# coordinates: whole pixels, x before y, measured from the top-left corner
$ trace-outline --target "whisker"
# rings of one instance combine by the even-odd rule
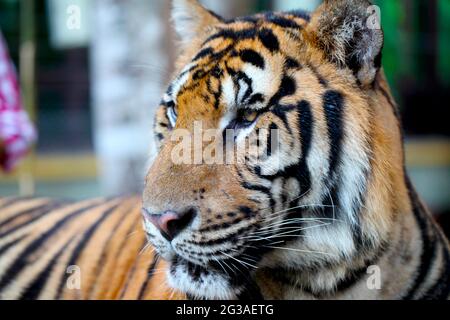
[[[317,251],[306,250],[294,248],[285,247],[271,246],[264,246],[266,247],[274,249],[277,249],[291,251],[305,253],[321,254],[326,255],[335,256],[337,255],[325,252]]]
[[[259,230],[271,229],[275,226],[280,226],[292,223],[299,222],[313,222],[324,223],[327,221],[336,221],[330,218],[290,218],[292,219],[287,219],[275,222],[273,222],[265,226],[260,228]]]
[[[141,250],[138,255],[139,256],[140,256],[152,245],[149,243],[147,243]],[[154,247],[153,250],[151,252],[155,251],[154,250]]]
[[[298,195],[300,196],[295,197],[290,200],[291,202],[299,199],[307,195],[311,190],[311,188],[310,188],[302,194]],[[259,212],[271,209],[270,205],[269,207],[263,208],[259,210]]]
[[[213,256],[213,260],[217,262],[223,270],[225,273],[226,275],[227,273],[227,272],[219,260],[220,259],[218,259],[214,257]]]
[[[270,221],[270,220],[278,218],[279,217],[272,217],[275,215],[279,215],[277,214],[288,212],[296,209],[305,208],[315,209],[316,208],[325,208],[332,207],[332,205],[313,204],[310,204],[306,205],[301,205],[285,209],[269,214],[267,217],[271,217],[270,219],[266,219],[266,221]]]
[[[245,266],[246,265],[247,265],[256,269],[257,269],[259,268],[255,266],[246,262],[240,260],[224,252],[220,252],[224,255],[240,263]]]
[[[332,223],[328,223],[328,224],[317,225],[313,226],[305,227],[298,228],[290,231],[280,233],[270,236],[262,238],[266,240],[269,239],[273,239],[271,238],[279,237],[285,235],[290,234],[301,231],[316,228],[330,225]],[[243,237],[244,238],[250,238],[253,236],[249,235],[251,236]]]
[[[262,228],[254,232],[253,234],[263,234],[267,233],[268,234],[285,230],[297,228],[308,228],[310,223],[318,223],[313,226],[321,226],[330,224],[330,222],[320,221],[312,221],[296,220],[293,220],[289,221],[283,221],[277,224],[273,224],[271,227],[267,228]],[[289,226],[295,223],[299,224],[298,223],[301,222],[308,222],[308,226],[304,224],[296,226]]]
[[[255,242],[264,241],[266,240],[278,238],[289,238],[287,237],[296,238],[311,238],[311,237],[303,235],[284,235],[280,236],[275,236],[268,238],[267,238],[263,236],[257,238],[253,238],[248,241]]]
[[[252,257],[247,254],[241,254],[241,256],[246,257],[250,260],[254,261],[252,262],[257,262],[257,260],[256,260]],[[241,253],[237,250],[232,248],[231,250],[234,252]]]
[[[333,212],[333,218],[335,218],[335,209],[333,199],[328,188],[327,187],[327,192],[329,197],[332,204]]]
[[[222,261],[227,268],[232,272],[230,273],[234,273],[233,269],[230,267],[226,261]]]
[[[133,231],[135,232],[131,232],[131,233],[127,235],[126,239],[128,239],[137,234],[139,231]]]

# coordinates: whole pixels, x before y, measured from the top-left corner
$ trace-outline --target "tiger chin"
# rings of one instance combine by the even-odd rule
[[[313,14],[299,11],[260,14],[227,20],[206,9],[195,0],[174,0],[173,5],[173,21],[181,41],[175,74],[156,113],[155,130],[159,152],[147,175],[143,199],[144,228],[149,241],[169,264],[166,270],[168,285],[194,299],[447,299],[450,292],[450,259],[448,242],[416,194],[405,172],[401,123],[398,108],[393,100],[381,66],[383,37],[377,10],[368,1],[358,0],[325,1]],[[272,146],[274,129],[278,134],[278,148],[253,162],[249,154],[241,153],[231,163],[176,163],[173,153],[178,146],[176,134],[181,131],[195,136],[195,123],[202,123],[201,131],[214,130],[222,137],[227,129],[235,132],[231,140],[243,141],[258,133],[256,145],[267,151]],[[185,154],[194,154],[199,146],[194,144]]]

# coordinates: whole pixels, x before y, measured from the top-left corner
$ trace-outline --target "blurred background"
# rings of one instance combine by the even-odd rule
[[[0,0],[0,28],[9,47],[10,54],[18,70],[24,105],[37,129],[39,136],[37,145],[15,171],[7,175],[0,172],[0,195],[39,195],[77,199],[106,195],[140,193],[147,164],[154,153],[152,142],[152,115],[170,77],[172,64],[176,51],[173,44],[175,37],[169,22],[170,0]],[[450,132],[447,113],[450,99],[450,0],[380,0],[375,2],[381,9],[382,22],[386,36],[383,59],[385,69],[395,96],[401,107],[406,135],[408,169],[420,193],[442,222],[450,220]],[[203,0],[204,5],[225,17],[244,15],[264,10],[314,9],[321,0]]]

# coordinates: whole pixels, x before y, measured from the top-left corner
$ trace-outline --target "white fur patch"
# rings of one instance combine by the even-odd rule
[[[167,111],[167,116],[169,120],[172,127],[174,127],[176,123],[177,117],[174,110],[172,109],[174,108],[168,108]]]
[[[172,84],[172,97],[177,97],[179,92],[183,86],[188,80],[190,76],[190,73],[188,72],[184,72],[181,77],[178,77]]]
[[[236,99],[235,101],[236,93],[235,88],[233,80],[231,76],[227,76],[222,83],[222,88],[223,92],[222,99],[228,110],[234,109],[236,106]]]

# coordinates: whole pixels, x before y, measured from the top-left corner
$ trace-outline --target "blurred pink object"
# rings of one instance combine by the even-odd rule
[[[9,56],[5,41],[0,32],[0,167],[7,171],[11,171],[23,156],[24,157],[32,144],[36,139],[36,132],[27,114],[23,109],[21,101],[20,92],[16,72]]]

